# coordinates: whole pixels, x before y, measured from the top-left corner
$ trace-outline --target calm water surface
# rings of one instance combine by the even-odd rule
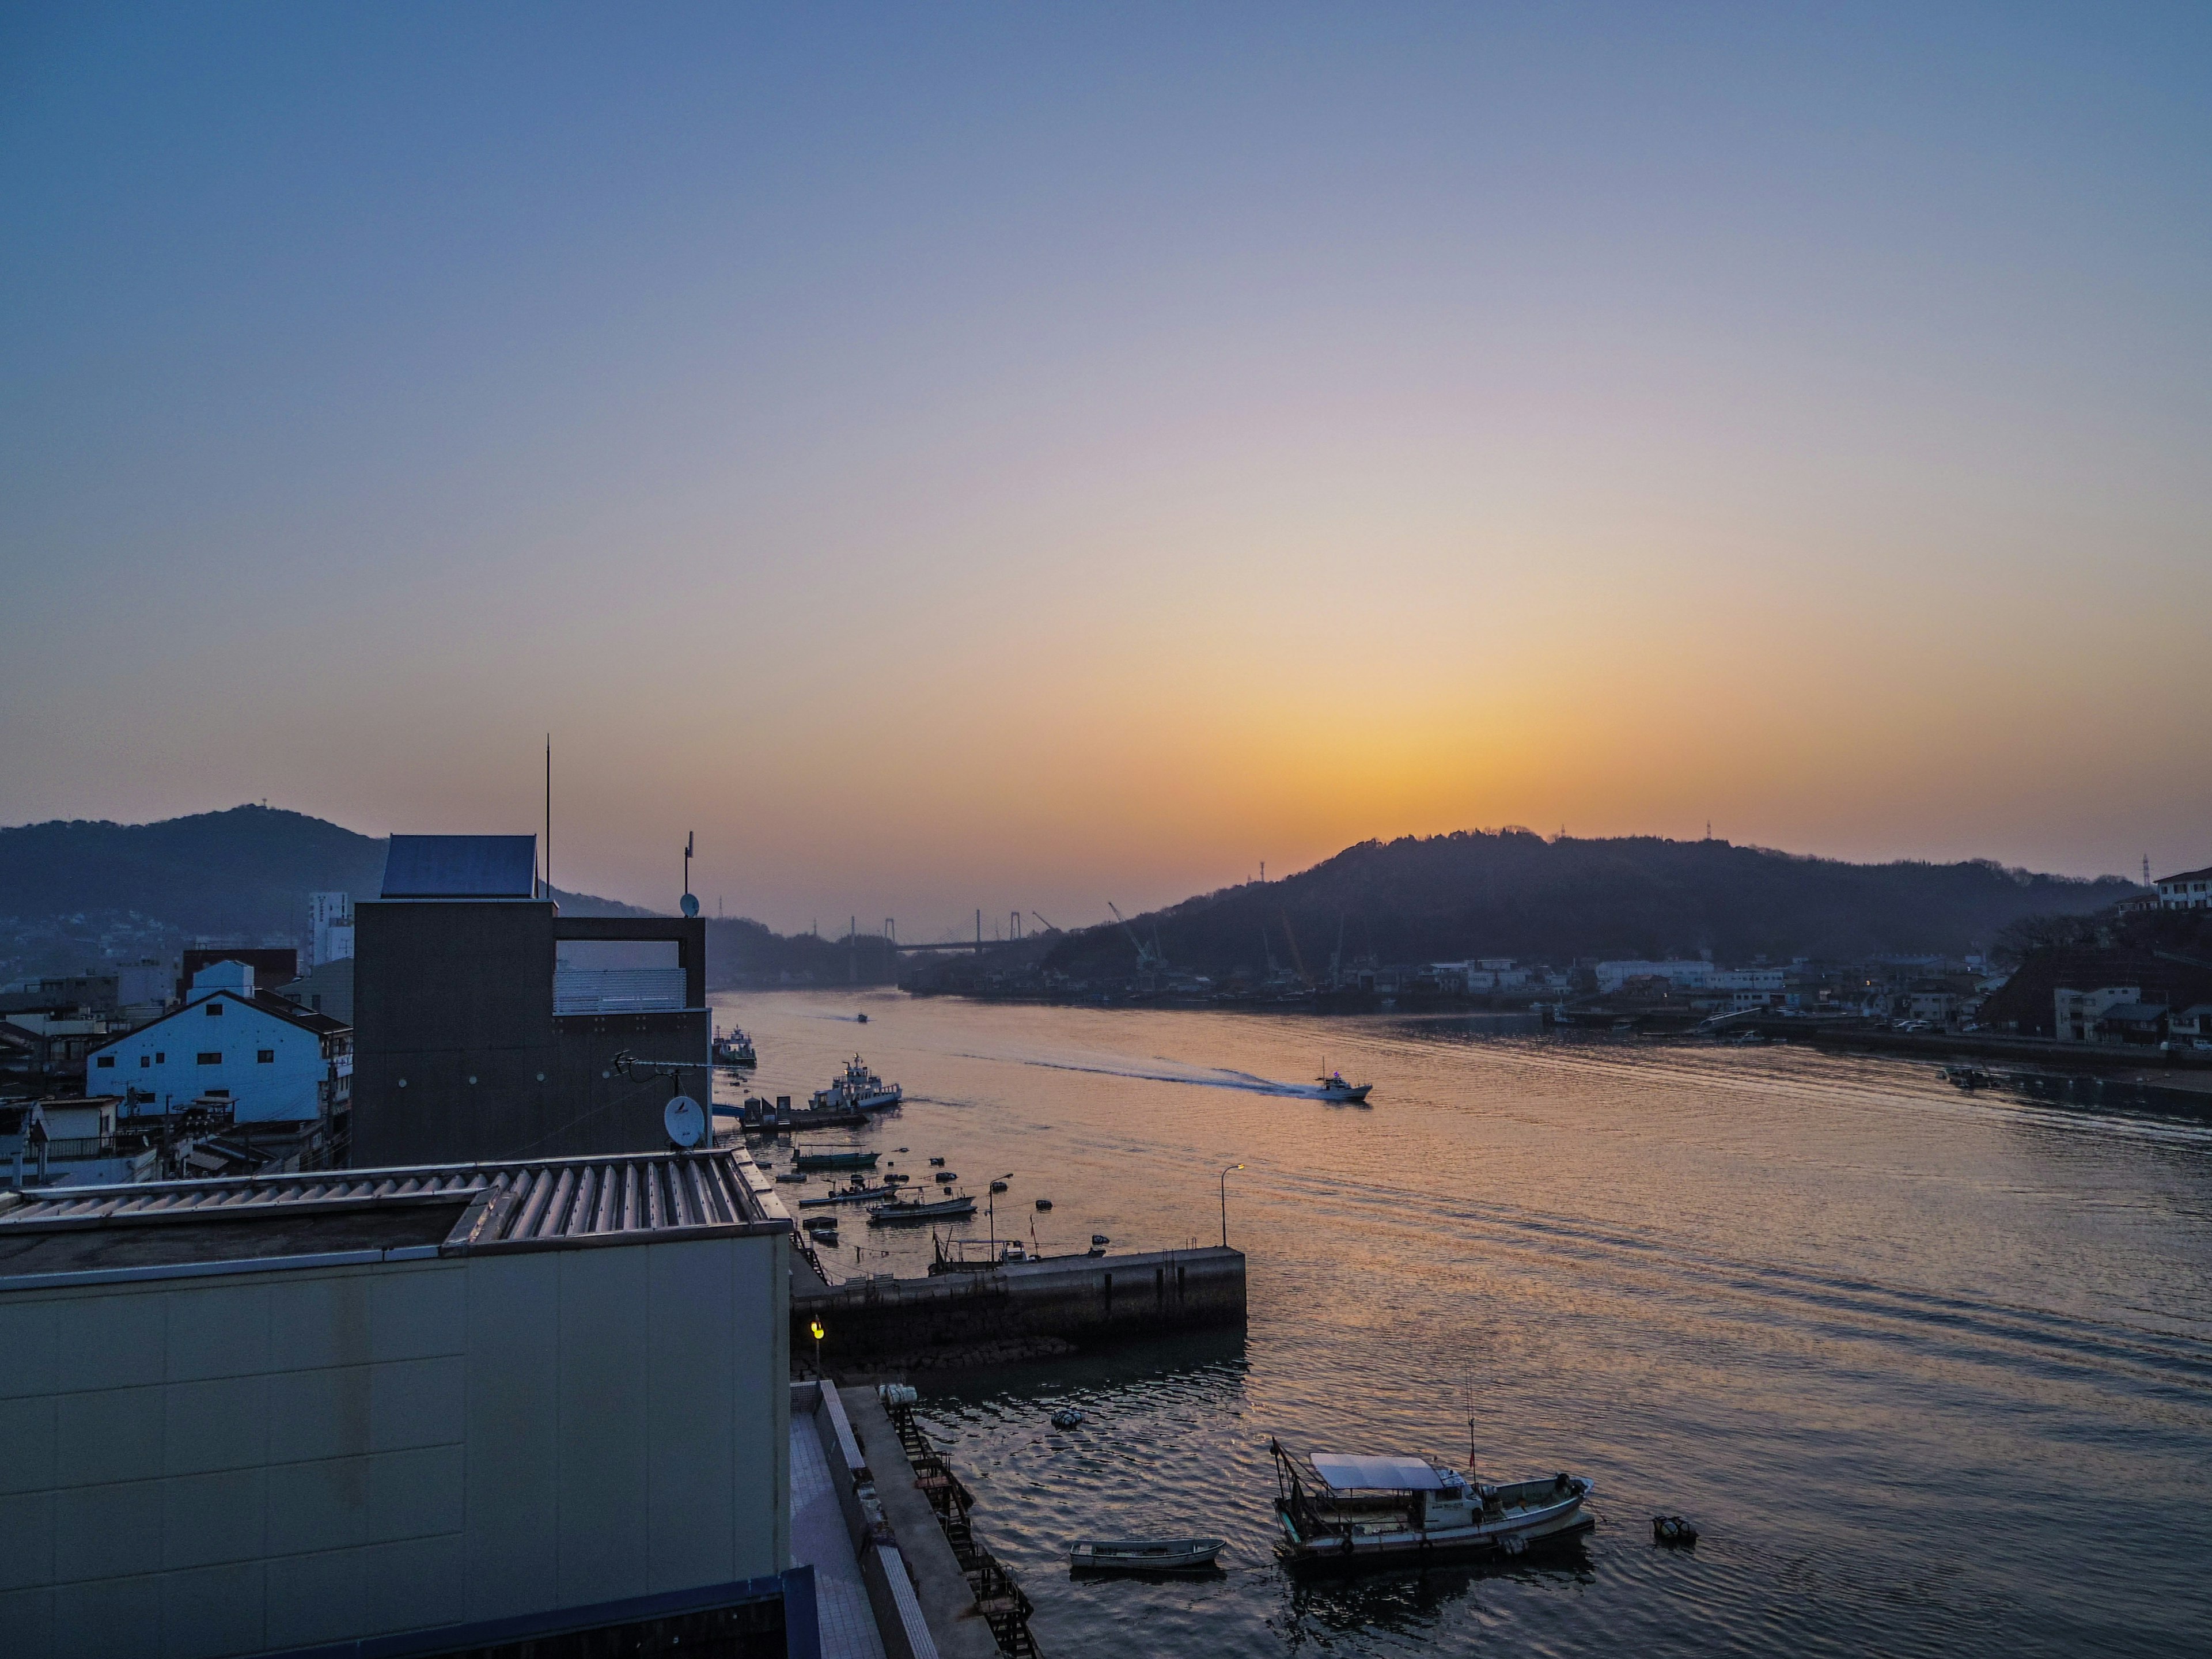
[[[1956,1092],[1924,1067],[1784,1049],[1662,1048],[1577,1036],[1503,1036],[1453,1018],[1343,1019],[997,1007],[866,992],[716,998],[759,1042],[757,1091],[804,1097],[858,1048],[909,1103],[865,1139],[922,1180],[938,1155],[975,1191],[1011,1172],[999,1227],[1066,1249],[1107,1232],[1118,1251],[1214,1242],[1228,1163],[1230,1240],[1249,1255],[1249,1329],[923,1384],[927,1417],[978,1498],[977,1526],[1036,1601],[1038,1635],[1051,1655],[1524,1652],[1559,1653],[2205,1654],[2212,1629],[2212,1127]],[[1580,1554],[1558,1565],[1384,1576],[1307,1589],[1272,1561],[1268,1436],[1312,1449],[1467,1455],[1471,1396],[1475,1458],[1486,1479],[1571,1470],[1595,1479],[1601,1522]],[[1225,1576],[1203,1584],[1071,1581],[1061,1553],[1072,1536],[1194,1531],[1231,1539]],[[848,1225],[832,1270],[921,1272],[929,1241]],[[1322,1104],[1310,1091],[1322,1061],[1376,1085],[1371,1110]],[[1704,1531],[1693,1554],[1653,1547],[1650,1516],[1685,1511]],[[1088,1420],[1063,1433],[1048,1418],[1073,1400]]]

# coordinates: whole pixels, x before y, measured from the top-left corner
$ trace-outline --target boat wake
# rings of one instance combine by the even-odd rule
[[[1176,1067],[1176,1062],[1160,1060],[1158,1070],[1102,1061],[1092,1063],[1017,1056],[1017,1063],[1037,1068],[1185,1085],[1213,1088],[1293,1098],[1322,1099],[1323,1091],[1316,1086],[1283,1082],[1229,1068]],[[964,1057],[982,1060],[1003,1060],[1005,1056],[975,1054]]]

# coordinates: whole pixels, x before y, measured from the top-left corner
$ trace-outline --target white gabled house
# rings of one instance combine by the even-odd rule
[[[235,1122],[310,1123],[343,1106],[350,1091],[351,1031],[346,1024],[254,988],[252,967],[228,960],[200,970],[181,1009],[90,1052],[87,1073],[88,1091],[127,1096],[149,1110],[167,1112],[210,1094],[230,1099]]]

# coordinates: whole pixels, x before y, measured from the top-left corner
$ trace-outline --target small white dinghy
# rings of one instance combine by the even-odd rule
[[[1070,1567],[1092,1571],[1183,1571],[1201,1570],[1213,1565],[1227,1540],[1213,1538],[1081,1540],[1070,1545]]]

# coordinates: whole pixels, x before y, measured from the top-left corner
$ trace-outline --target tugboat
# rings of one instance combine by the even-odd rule
[[[1358,1570],[1382,1565],[1496,1555],[1517,1556],[1534,1547],[1559,1544],[1590,1529],[1595,1523],[1582,1508],[1594,1488],[1591,1480],[1562,1472],[1549,1478],[1492,1486],[1430,1459],[1295,1453],[1270,1439],[1279,1486],[1275,1508],[1280,1534],[1276,1553],[1293,1570]]]
[[[1364,1104],[1373,1085],[1370,1084],[1352,1085],[1342,1078],[1340,1071],[1326,1073],[1319,1078],[1321,1098],[1330,1103]]]
[[[712,1038],[711,1056],[714,1065],[740,1067],[757,1066],[757,1055],[751,1039],[739,1028],[733,1027],[726,1035],[717,1030]]]
[[[825,1090],[818,1091],[811,1097],[812,1106],[821,1110],[870,1112],[886,1109],[901,1104],[903,1089],[897,1084],[887,1085],[869,1069],[858,1054],[845,1066],[843,1075]]]

